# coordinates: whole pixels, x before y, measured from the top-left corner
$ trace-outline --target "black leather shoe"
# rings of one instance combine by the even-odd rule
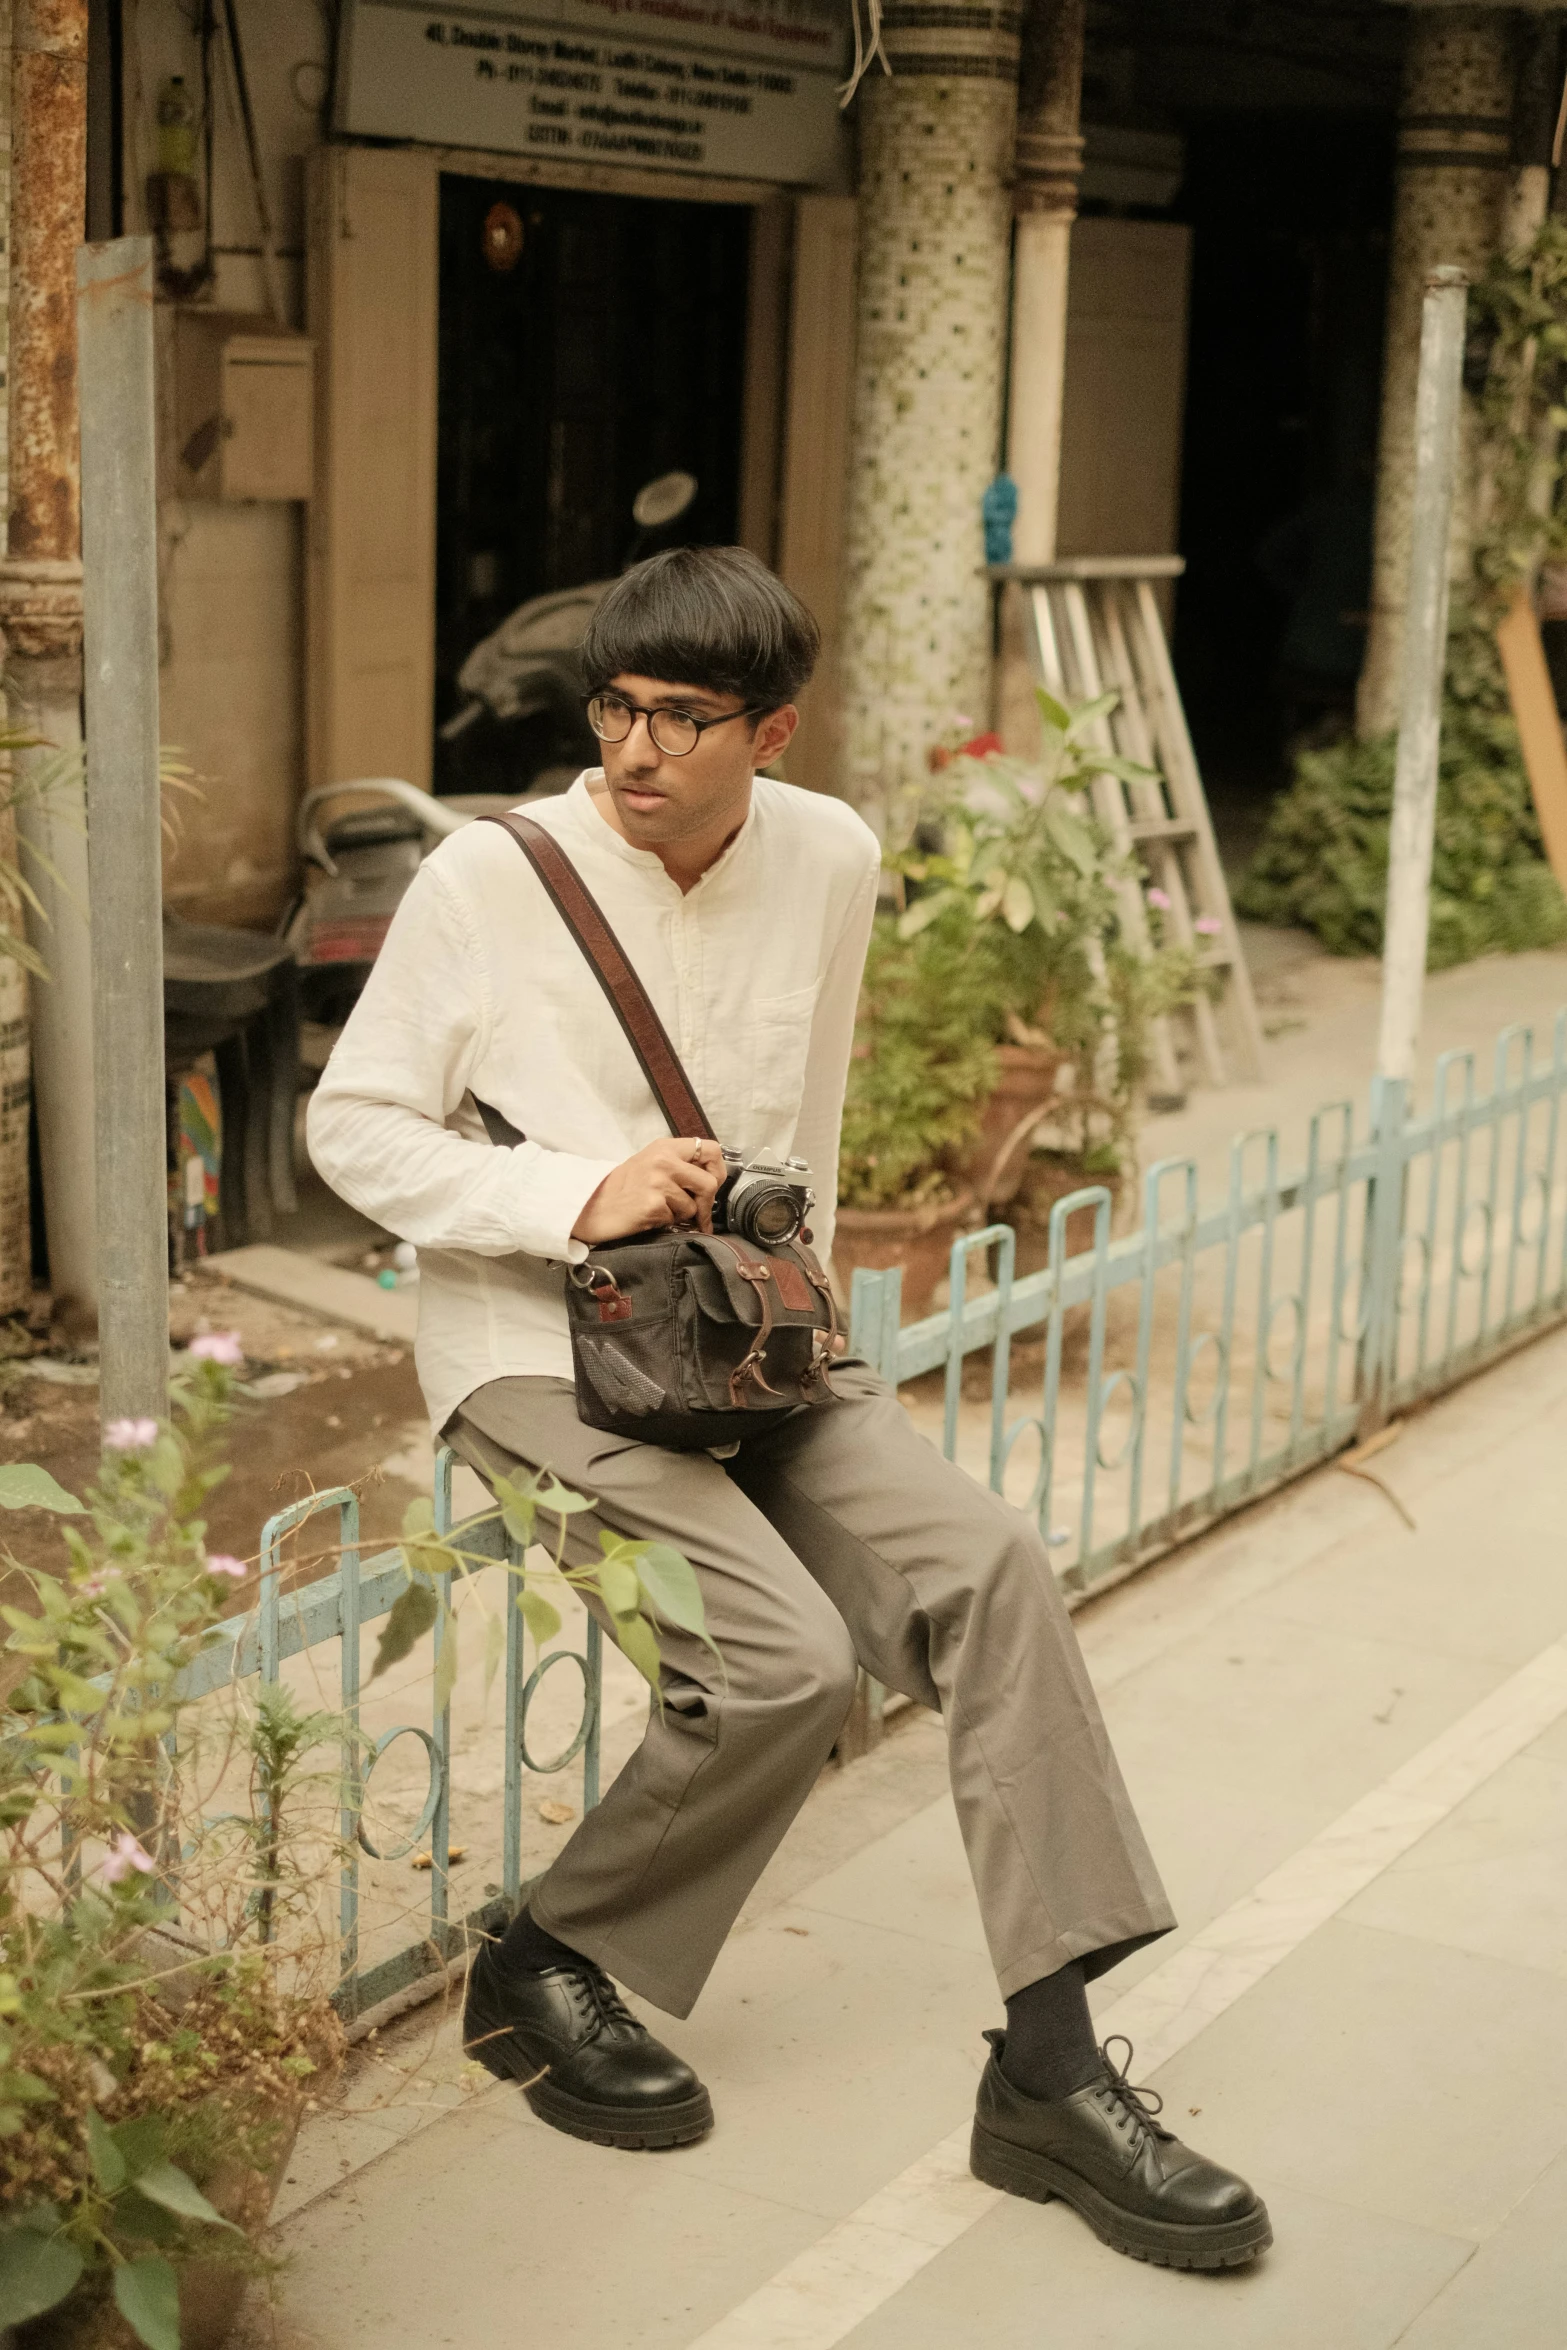
[[[1245,2181],[1196,2154],[1154,2120],[1161,2104],[1156,2094],[1131,2088],[1127,2078],[1133,2048],[1123,2037],[1126,2063],[1118,2068],[1109,2054],[1114,2038],[1100,2051],[1106,2069],[1101,2079],[1057,2102],[1029,2098],[1007,2081],[1000,2064],[1005,2033],[987,2032],[993,2053],[979,2088],[970,2164],[975,2176],[994,2187],[1042,2202],[1058,2197],[1071,2205],[1109,2247],[1158,2265],[1197,2271],[1241,2266],[1268,2248],[1273,2238],[1266,2206]]]
[[[481,1945],[470,1970],[463,2029],[465,2051],[498,2078],[518,2081],[538,2118],[573,2136],[624,2149],[666,2148],[702,2138],[714,2125],[710,2096],[690,2067],[654,2038],[626,2007],[607,1976],[590,1961],[522,1973],[503,1972],[489,1944]]]

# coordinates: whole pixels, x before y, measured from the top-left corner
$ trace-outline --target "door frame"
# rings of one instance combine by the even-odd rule
[[[800,299],[816,275],[822,205],[845,203],[754,181],[526,158],[474,149],[414,145],[389,150],[336,141],[311,155],[307,323],[317,343],[317,476],[308,521],[306,688],[308,781],[312,786],[381,771],[431,787],[434,710],[437,341],[439,306],[439,186],[442,173],[600,194],[750,206],[752,219],[738,522],[739,539],[817,603],[829,643],[836,618],[842,504],[831,477],[845,477],[850,370],[821,340],[816,298]],[[345,192],[357,170],[400,183],[416,233],[394,265],[416,273],[408,297],[420,347],[396,375],[412,405],[407,437],[419,458],[400,494],[408,501],[410,575],[396,604],[408,674],[408,739],[389,766],[382,705],[373,746],[352,687],[356,663],[367,659],[359,606],[365,591],[353,574],[351,532],[357,486],[344,475],[345,454],[364,447],[351,412],[353,369],[344,323],[353,272],[375,276],[378,262],[359,247]],[[799,779],[820,789],[830,783],[828,760],[808,757]],[[825,675],[813,692],[824,702]]]

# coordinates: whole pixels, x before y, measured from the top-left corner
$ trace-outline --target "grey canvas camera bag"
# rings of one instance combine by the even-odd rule
[[[589,1426],[673,1449],[698,1450],[746,1440],[802,1406],[829,1404],[838,1317],[829,1282],[804,1235],[776,1244],[736,1235],[664,1228],[594,1246],[586,1260],[567,1269],[566,1292],[578,1414]],[[491,817],[517,841],[596,977],[639,1062],[672,1135],[717,1139],[651,1002],[594,899],[551,833],[531,818],[516,813]],[[477,1105],[492,1142],[514,1144],[524,1137],[482,1101]]]

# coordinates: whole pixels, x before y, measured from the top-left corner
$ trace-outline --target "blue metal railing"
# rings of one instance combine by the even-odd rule
[[[451,1853],[451,1702],[434,1713],[430,1729],[410,1723],[392,1725],[368,1749],[359,1737],[361,1631],[388,1613],[408,1582],[399,1551],[360,1560],[357,1497],[341,1486],[311,1495],[268,1520],[262,1539],[260,1600],[255,1615],[229,1621],[184,1678],[180,1694],[194,1700],[251,1675],[276,1683],[286,1660],[335,1640],[340,1646],[340,1708],[345,1719],[339,1906],[342,1978],[337,2005],[350,2019],[442,1968],[474,1933],[500,1926],[512,1912],[521,1888],[522,1772],[555,1773],[582,1756],[584,1809],[599,1799],[603,1634],[590,1616],[583,1650],[554,1649],[525,1676],[522,1615],[508,1604],[504,1654],[504,1791],[501,1882],[488,1900],[455,1922],[449,1916]],[[360,1855],[389,1862],[409,1855],[429,1835],[431,1888],[428,1935],[367,1970],[359,1966]],[[367,1785],[376,1764],[399,1739],[411,1736],[423,1745],[428,1761],[428,1789],[416,1823],[397,1846],[382,1850],[371,1844],[363,1819]],[[543,1674],[566,1660],[578,1666],[583,1684],[583,1706],[577,1733],[559,1756],[540,1762],[527,1749],[527,1713]],[[337,1569],[291,1592],[283,1591],[283,1542],[309,1521],[327,1512],[337,1513]],[[462,1549],[469,1557],[518,1563],[522,1555],[493,1518],[462,1530]],[[455,1455],[441,1447],[434,1465],[434,1516],[439,1535],[453,1531],[452,1484]],[[449,1606],[453,1577],[438,1577]]]
[[[1363,1136],[1346,1101],[1312,1117],[1304,1166],[1285,1176],[1272,1129],[1236,1138],[1223,1203],[1204,1211],[1193,1160],[1162,1159],[1145,1174],[1139,1230],[1113,1238],[1111,1191],[1090,1185],[1053,1206],[1045,1264],[1018,1272],[1019,1235],[1001,1224],[961,1237],[951,1249],[949,1304],[902,1328],[899,1271],[854,1274],[853,1346],[894,1382],[942,1450],[1034,1514],[1072,1596],[1131,1571],[1567,1315],[1567,1184],[1558,1180],[1567,1044],[1567,1011],[1556,1020],[1549,1061],[1537,1069],[1531,1030],[1509,1027],[1497,1040],[1491,1093],[1476,1097],[1474,1055],[1450,1052],[1438,1063],[1429,1115],[1413,1119],[1402,1085],[1378,1085]],[[506,1606],[502,1853],[499,1885],[484,1906],[450,1919],[451,1706],[424,1729],[402,1724],[345,1751],[339,2005],[350,2018],[443,1967],[472,1931],[502,1923],[520,1892],[523,1772],[560,1772],[582,1755],[584,1809],[599,1800],[603,1636],[590,1616],[582,1650],[551,1650],[525,1677],[521,1615]],[[248,1674],[275,1680],[288,1657],[335,1639],[341,1644],[342,1710],[358,1724],[360,1630],[388,1612],[407,1580],[395,1550],[360,1561],[355,1497],[338,1487],[278,1513],[263,1533],[261,1605],[200,1660],[186,1687],[195,1696]],[[432,1863],[429,1932],[417,1943],[362,1971],[357,1960],[363,1786],[380,1755],[406,1734],[422,1740],[430,1763],[426,1801],[402,1854],[429,1831]],[[569,1658],[583,1678],[583,1714],[565,1751],[541,1763],[527,1748],[528,1711],[543,1677]],[[312,1515],[336,1510],[341,1561],[334,1573],[284,1595],[281,1541]],[[452,1454],[440,1452],[434,1477],[437,1531],[452,1529]],[[467,1532],[464,1548],[498,1560],[518,1557],[494,1521]],[[1092,1245],[1069,1254],[1073,1221],[1092,1218]]]
[[[1567,1090],[1567,1011],[1541,1066],[1528,1027],[1504,1029],[1495,1048],[1492,1091],[1477,1098],[1473,1053],[1446,1053],[1437,1065],[1429,1115],[1411,1118],[1405,1086],[1379,1082],[1363,1137],[1347,1101],[1322,1108],[1310,1122],[1305,1165],[1281,1177],[1278,1135],[1271,1129],[1236,1137],[1224,1205],[1202,1212],[1194,1161],[1163,1159],[1146,1172],[1140,1229],[1113,1240],[1109,1189],[1091,1185],[1057,1202],[1051,1213],[1047,1264],[1018,1277],[1015,1236],[996,1225],[953,1244],[949,1306],[900,1328],[898,1271],[855,1274],[852,1321],[858,1347],[904,1390],[942,1373],[941,1444],[949,1458],[960,1458],[965,1366],[988,1352],[987,1481],[1035,1513],[1070,1591],[1082,1592],[1284,1481],[1567,1314],[1567,1188],[1560,1179],[1562,1103]],[[1017,1342],[1043,1335],[1038,1409],[1019,1412]],[[1034,1435],[1040,1463],[1026,1491],[1009,1472],[1021,1441]],[[1093,1245],[1068,1255],[1068,1224],[1092,1216]],[[971,1295],[970,1267],[988,1256],[993,1278]],[[1118,1403],[1126,1426],[1112,1446],[1107,1427]],[[967,1463],[982,1474],[977,1440]]]

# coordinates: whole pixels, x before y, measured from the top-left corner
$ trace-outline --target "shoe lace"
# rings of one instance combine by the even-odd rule
[[[1164,2110],[1162,2096],[1151,2088],[1135,2086],[1128,2079],[1135,2048],[1127,2036],[1111,2035],[1099,2050],[1107,2074],[1097,2093],[1119,2128],[1123,2129],[1135,2147],[1146,2137],[1169,2141],[1173,2134],[1161,2126],[1156,2117]],[[1110,2052],[1118,2045],[1126,2052],[1119,2064]]]
[[[610,1979],[598,1966],[584,1959],[580,1964],[570,1970],[569,1979],[573,1994],[585,2021],[597,2020],[600,2029],[622,2026],[637,2028],[637,2020],[621,1998]]]

